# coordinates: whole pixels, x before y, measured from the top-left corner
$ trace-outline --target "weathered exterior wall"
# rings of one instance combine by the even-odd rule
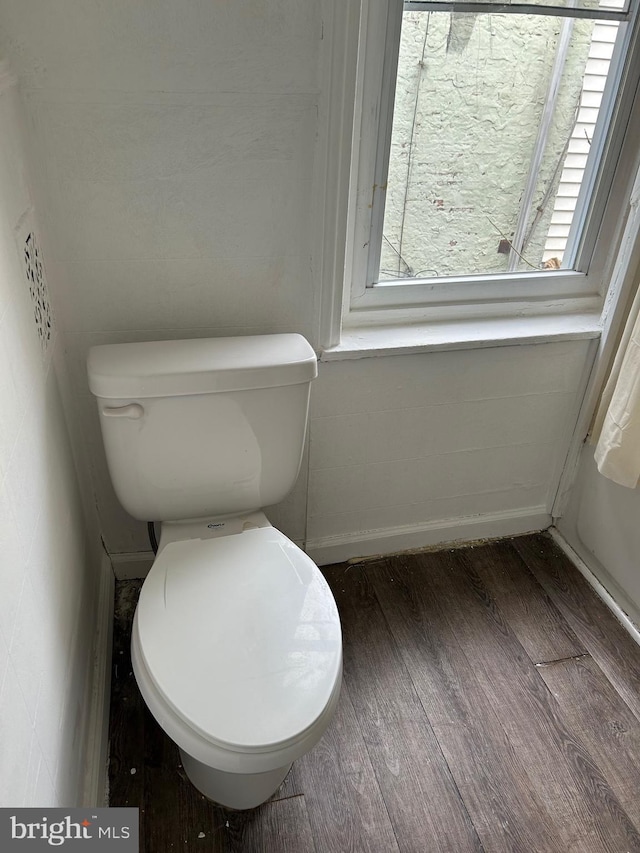
[[[501,239],[513,237],[552,70],[563,20],[554,17],[410,12],[404,15],[386,206],[381,271],[381,279],[400,275],[433,276],[506,271],[508,255],[497,252]],[[593,24],[588,21],[576,21],[573,30],[555,114],[528,221],[532,220],[550,182],[558,182],[564,146],[574,124]],[[540,264],[553,207],[553,193],[523,254],[535,266]]]

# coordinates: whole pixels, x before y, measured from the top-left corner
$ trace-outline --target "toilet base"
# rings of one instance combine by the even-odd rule
[[[218,804],[232,809],[243,810],[253,808],[266,801],[278,788],[290,770],[291,764],[265,772],[252,774],[232,773],[215,769],[199,761],[180,749],[180,755],[184,769],[190,781],[205,796]]]

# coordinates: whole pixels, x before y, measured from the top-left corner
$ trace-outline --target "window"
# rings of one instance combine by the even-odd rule
[[[619,160],[629,129],[638,77],[636,13],[621,0],[567,0],[567,5],[535,3],[511,5],[453,0],[364,0],[361,16],[347,270],[352,285],[351,310],[471,305],[547,304],[593,307],[601,302],[607,260],[628,187]]]

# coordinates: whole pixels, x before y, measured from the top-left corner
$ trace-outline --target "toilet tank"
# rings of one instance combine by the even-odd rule
[[[89,386],[97,401],[106,455],[113,486],[122,505],[133,517],[143,520],[167,521],[244,513],[280,502],[293,487],[299,471],[305,436],[311,380],[318,374],[314,349],[297,333],[242,337],[116,344],[93,347],[88,354]]]

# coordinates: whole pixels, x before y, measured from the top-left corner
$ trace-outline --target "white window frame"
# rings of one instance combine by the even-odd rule
[[[370,250],[374,240],[381,242],[383,212],[376,203],[376,195],[383,191],[387,173],[403,0],[361,0],[358,57],[355,73],[355,100],[345,254],[342,328],[385,323],[402,324],[454,318],[510,316],[527,314],[600,311],[621,235],[638,151],[633,139],[640,139],[640,108],[637,92],[640,79],[640,38],[636,0],[626,21],[624,38],[619,40],[600,110],[611,112],[607,138],[600,131],[591,144],[602,148],[601,169],[595,174],[585,174],[581,195],[595,199],[589,207],[580,201],[574,218],[583,235],[574,257],[574,269],[508,274],[460,276],[371,284],[372,270],[377,267],[379,252]],[[504,11],[505,6],[455,2],[455,8],[461,11]],[[448,11],[454,3],[419,3],[420,7]],[[626,53],[626,64],[615,59],[621,52]],[[612,13],[609,17],[622,20],[621,13]],[[554,10],[554,14],[568,14],[567,10]],[[535,7],[517,7],[525,11]]]

